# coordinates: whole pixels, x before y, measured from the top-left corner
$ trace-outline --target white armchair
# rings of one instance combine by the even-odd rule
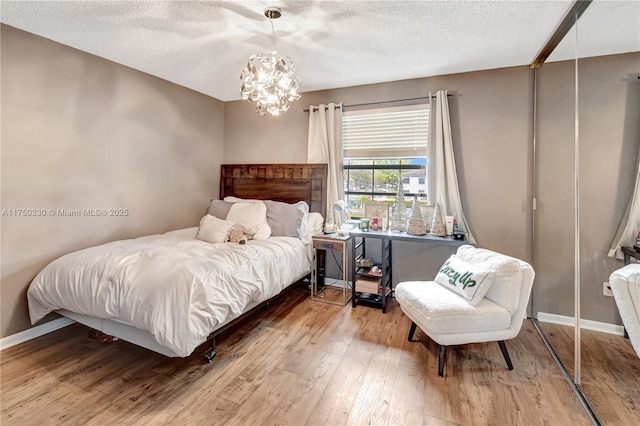
[[[640,358],[640,264],[629,264],[615,271],[610,275],[609,282],[617,306],[625,328],[634,349]]]
[[[510,371],[513,367],[504,341],[516,337],[523,324],[535,274],[532,267],[524,261],[485,249],[479,249],[469,245],[464,245],[441,268],[434,281],[413,281],[399,283],[396,287],[396,298],[404,313],[413,321],[408,338],[411,342],[417,325],[434,341],[440,345],[438,374],[443,377],[446,350],[446,346],[462,344],[497,341]]]

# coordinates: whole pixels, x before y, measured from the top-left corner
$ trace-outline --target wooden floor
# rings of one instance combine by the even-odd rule
[[[640,425],[640,359],[634,350],[629,340],[621,336],[589,330],[581,329],[581,384],[585,395],[589,401],[601,422],[605,425]],[[540,323],[541,328],[572,377],[574,369],[574,327],[545,323]]]
[[[438,348],[418,329],[413,342],[406,341],[410,323],[393,299],[386,315],[371,307],[336,306],[310,300],[305,289],[296,289],[282,301],[220,339],[218,355],[210,365],[201,361],[204,346],[185,359],[171,359],[124,342],[102,344],[86,339],[87,328],[76,324],[3,351],[1,362],[1,426],[86,424],[137,425],[185,424],[238,425],[262,424],[269,425],[335,425],[368,424],[393,425],[591,425],[589,420],[530,321],[526,321],[520,335],[507,343],[515,369],[508,372],[497,343],[465,345],[448,348],[444,379],[437,376]]]

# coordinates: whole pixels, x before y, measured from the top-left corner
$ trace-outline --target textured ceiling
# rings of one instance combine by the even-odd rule
[[[263,12],[268,5],[282,8],[283,17],[274,21],[277,48],[280,54],[292,57],[303,83],[302,91],[309,91],[478,70],[530,64],[571,6],[572,1],[276,1],[1,1],[0,20],[6,24],[156,76],[225,101],[239,99],[240,73],[250,55],[270,48],[271,27]]]

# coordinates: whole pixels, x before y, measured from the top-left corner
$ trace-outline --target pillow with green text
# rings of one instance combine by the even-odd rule
[[[470,303],[475,306],[481,301],[489,290],[493,282],[494,272],[488,269],[466,262],[454,255],[452,255],[441,267],[434,281],[438,284],[461,296]]]

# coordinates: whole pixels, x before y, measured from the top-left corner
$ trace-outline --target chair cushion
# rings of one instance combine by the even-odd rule
[[[432,281],[409,281],[397,284],[395,293],[403,311],[427,334],[467,333],[496,331],[511,328],[511,315],[507,309],[484,297],[475,307],[461,297]]]
[[[453,254],[441,267],[434,281],[438,284],[462,297],[474,306],[478,304],[484,297],[491,286],[495,274],[492,270],[486,269],[480,266],[466,262]]]
[[[456,255],[461,259],[469,263],[494,271],[493,283],[484,297],[504,307],[512,314],[515,314],[519,308],[520,296],[523,281],[522,262],[515,258],[498,253],[485,249],[477,248],[470,245],[464,245],[458,248]]]
[[[631,263],[615,271],[610,275],[609,280],[615,301],[621,318],[629,337],[630,341],[638,356],[640,356],[640,264],[635,264]]]

